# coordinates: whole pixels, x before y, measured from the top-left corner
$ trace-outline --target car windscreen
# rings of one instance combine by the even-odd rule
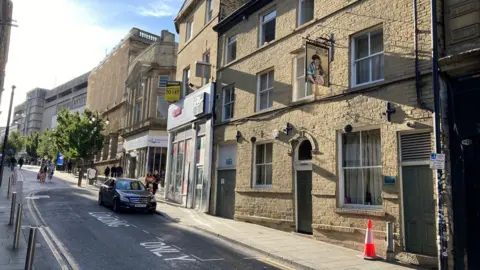
[[[138,191],[145,190],[144,184],[139,181],[133,181],[121,180],[117,180],[115,184],[117,190],[136,190]]]

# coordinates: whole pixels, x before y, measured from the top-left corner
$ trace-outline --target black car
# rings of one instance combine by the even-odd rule
[[[156,207],[156,202],[155,198],[145,187],[141,181],[130,179],[120,179],[109,179],[101,186],[99,192],[98,203],[101,205],[107,204],[112,206],[114,212],[118,212],[121,210],[136,210],[147,211],[154,214]]]

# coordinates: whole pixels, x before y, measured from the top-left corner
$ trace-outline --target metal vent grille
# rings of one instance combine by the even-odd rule
[[[410,161],[429,160],[431,151],[431,133],[416,133],[414,134],[405,134],[401,135],[401,153],[402,161]]]

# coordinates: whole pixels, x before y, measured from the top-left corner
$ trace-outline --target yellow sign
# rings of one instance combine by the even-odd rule
[[[165,100],[168,102],[175,102],[179,100],[180,99],[181,89],[181,82],[177,81],[168,81],[166,84],[166,89]]]

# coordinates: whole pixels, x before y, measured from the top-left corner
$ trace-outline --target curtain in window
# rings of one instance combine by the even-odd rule
[[[361,169],[355,168],[351,168],[347,169],[344,169],[345,199],[345,204],[363,204],[362,172]],[[360,133],[346,133],[343,137],[343,167],[360,167]]]
[[[362,154],[363,166],[381,166],[381,153],[380,130],[373,130],[369,131],[362,132]],[[363,172],[365,196],[365,204],[372,205],[377,205],[381,204],[381,168],[366,168]]]

